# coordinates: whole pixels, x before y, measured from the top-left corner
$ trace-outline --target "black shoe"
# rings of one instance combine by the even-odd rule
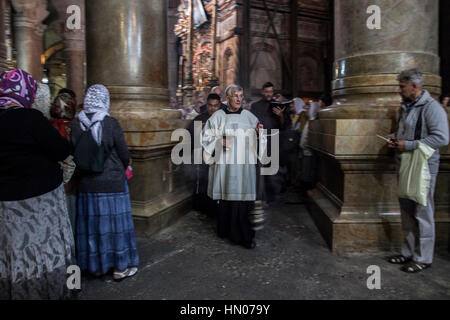
[[[245,248],[250,249],[254,249],[256,247],[256,243],[253,239],[252,241],[249,245],[248,243],[243,245]]]

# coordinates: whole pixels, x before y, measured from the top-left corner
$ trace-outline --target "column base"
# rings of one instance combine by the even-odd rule
[[[359,252],[374,252],[385,251],[394,252],[400,249],[402,242],[402,234],[400,213],[391,212],[387,214],[378,213],[364,213],[342,214],[341,210],[333,203],[320,187],[308,192],[311,201],[308,203],[308,210],[316,225],[331,251],[338,253]],[[447,208],[436,208],[435,218],[436,240],[435,244],[436,248],[450,250],[450,216]],[[373,212],[378,208],[373,208]]]
[[[126,142],[131,154],[133,171],[133,178],[129,181],[131,201],[136,233],[145,236],[151,235],[170,225],[183,215],[189,212],[191,208],[192,185],[183,165],[174,165],[171,158],[171,151],[177,142],[171,141],[171,135],[174,130],[188,127],[189,121],[181,120],[179,111],[173,110],[151,108],[142,101],[133,105],[127,113],[125,109],[115,108],[111,114],[119,120],[124,133]]]
[[[394,130],[389,108],[376,108],[370,114],[373,118],[363,118],[364,114],[353,108],[342,107],[320,113],[320,120],[313,121],[310,127],[310,143],[318,156],[319,174],[319,183],[317,188],[309,192],[312,201],[309,207],[310,213],[318,228],[331,250],[336,252],[393,251],[401,247],[402,241],[401,219],[397,193],[397,173],[393,153],[387,147],[385,142],[378,138],[377,134],[386,135]],[[450,151],[448,147],[441,149],[440,171],[437,178],[434,201],[435,209],[436,247],[450,249],[450,197],[448,191],[450,187]]]
[[[132,201],[132,208],[135,231],[137,236],[150,236],[168,227],[176,222],[180,218],[190,211],[192,207],[191,194],[190,192],[185,192],[176,196],[172,194],[166,197],[168,201],[168,205],[162,206],[165,202],[166,199],[156,199],[145,204]]]

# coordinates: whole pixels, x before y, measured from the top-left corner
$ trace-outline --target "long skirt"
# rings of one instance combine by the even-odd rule
[[[75,264],[74,241],[67,210],[63,184],[52,191],[40,196],[18,201],[0,201],[0,300],[7,299],[62,299],[71,298],[72,296],[66,285],[68,266]]]
[[[219,237],[225,238],[229,238],[233,243],[248,246],[252,243],[255,233],[252,229],[249,217],[250,212],[254,207],[254,201],[228,201],[220,200],[218,206],[218,217],[217,224]]]
[[[125,192],[117,193],[79,193],[78,202],[77,230],[76,234],[77,254],[77,259],[81,270],[87,270],[91,273],[95,273],[100,272],[104,275],[112,268],[122,271],[129,267],[138,266],[139,262],[139,258],[136,246],[134,227],[132,217],[128,185],[125,181]]]

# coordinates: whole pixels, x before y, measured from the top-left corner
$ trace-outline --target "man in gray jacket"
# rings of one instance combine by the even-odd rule
[[[419,141],[436,150],[428,162],[431,178],[429,192],[427,198],[427,206],[423,206],[411,200],[400,198],[401,220],[404,239],[400,255],[393,256],[388,259],[390,263],[405,264],[400,270],[411,273],[419,272],[431,266],[433,257],[435,240],[434,209],[434,192],[439,166],[439,160],[440,156],[438,148],[448,145],[449,141],[449,131],[447,114],[438,102],[432,98],[428,91],[423,89],[423,74],[416,69],[402,71],[398,78],[399,84],[398,91],[404,101],[397,115],[398,127],[396,135],[390,138],[388,146],[397,150],[397,161],[401,152],[412,151],[418,148]]]

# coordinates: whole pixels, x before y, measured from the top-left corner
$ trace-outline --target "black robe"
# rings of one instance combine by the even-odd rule
[[[202,164],[191,164],[191,179],[193,186],[193,209],[202,213],[207,214],[210,216],[214,216],[217,209],[216,206],[216,202],[207,196],[208,180],[208,176],[209,166],[202,161]],[[200,139],[194,136],[194,121],[201,121],[203,125],[211,117],[207,112],[203,112],[196,117],[191,123],[188,128],[192,138],[191,142],[191,148],[193,151],[194,145],[194,139]]]

